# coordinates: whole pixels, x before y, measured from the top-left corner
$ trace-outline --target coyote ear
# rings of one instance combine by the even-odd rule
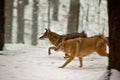
[[[47,27],[46,29],[45,27],[46,33],[48,31]]]
[[[48,28],[48,31],[51,32],[50,28]]]
[[[45,28],[46,32],[50,32],[52,31],[48,28],[49,29]]]

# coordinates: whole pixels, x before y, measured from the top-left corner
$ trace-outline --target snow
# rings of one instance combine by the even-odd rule
[[[114,69],[112,69],[111,72],[112,73],[110,79],[111,80],[120,80],[120,72]]]
[[[48,50],[48,47],[43,47],[27,45],[19,44],[6,44],[5,47],[4,54],[6,55],[0,55],[0,80],[95,80],[99,79],[100,75],[101,77],[105,71],[107,67],[108,62],[106,57],[102,57],[96,54],[93,54],[89,56],[84,58],[83,62],[83,66],[81,69],[79,66],[79,62],[77,58],[76,58],[69,64],[64,68],[57,68],[60,66],[66,61],[63,57],[65,55],[61,52],[58,52],[52,51],[52,53],[49,57],[47,50]]]
[[[101,80],[108,80],[108,76],[109,76],[109,80],[120,80],[120,71],[119,71],[115,69],[110,69],[112,70],[106,70],[103,75],[98,79]]]
[[[25,20],[25,34],[24,36],[25,44],[15,44],[17,41],[17,34],[16,36],[17,30],[17,8],[14,8],[14,14],[12,34],[12,40],[13,44],[5,44],[5,46],[4,51],[0,52],[4,54],[5,55],[0,55],[0,80],[97,80],[103,75],[106,70],[108,62],[108,58],[99,56],[95,53],[89,56],[84,58],[83,62],[83,66],[81,69],[79,66],[79,62],[77,58],[76,58],[69,64],[64,68],[57,68],[60,66],[66,61],[63,57],[65,55],[61,52],[58,52],[52,51],[52,53],[49,57],[48,52],[48,46],[50,46],[47,41],[42,40],[44,41],[38,39],[38,43],[40,43],[36,46],[31,46],[31,38],[32,18],[32,7],[33,3],[32,0],[29,0],[29,4],[25,8],[25,16],[24,14]],[[104,31],[104,35],[108,37],[108,28],[107,17],[106,1],[104,0],[101,1],[100,14],[100,23],[96,15],[98,10],[94,10],[98,8],[96,0],[88,0],[90,1],[84,0],[80,0],[81,4],[84,8],[80,11],[81,16],[80,17],[80,22],[78,32],[80,32],[83,30],[88,34],[86,35],[91,36],[99,34],[103,32],[103,28],[105,29]],[[69,9],[69,5],[70,1],[68,0],[60,0],[59,19],[59,21],[53,21],[52,19],[50,29],[55,32],[59,34],[64,34],[66,33],[67,25],[67,21]],[[47,0],[40,0],[39,7],[40,11],[39,12],[39,17],[38,22],[39,28],[38,33],[39,31],[38,37],[42,35],[44,33],[44,29],[48,27],[47,25],[48,25],[47,19],[48,4]],[[90,21],[86,22],[85,20],[87,7],[86,6],[89,1],[90,9],[88,20]],[[17,0],[15,0],[14,5],[14,7],[17,7]]]

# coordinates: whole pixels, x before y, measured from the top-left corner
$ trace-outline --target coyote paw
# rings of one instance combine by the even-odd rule
[[[51,55],[51,51],[49,49],[48,54],[49,55]]]
[[[80,69],[81,68],[84,66],[80,65]]]
[[[69,56],[64,56],[64,59],[67,59],[68,57]]]
[[[65,68],[63,66],[59,66],[61,67],[57,67],[60,68]]]
[[[51,52],[48,52],[48,55],[51,55]]]

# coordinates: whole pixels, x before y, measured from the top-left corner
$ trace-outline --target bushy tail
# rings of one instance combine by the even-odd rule
[[[100,36],[105,42],[109,45],[109,37]]]

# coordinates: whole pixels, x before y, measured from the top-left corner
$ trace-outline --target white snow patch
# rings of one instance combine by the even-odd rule
[[[98,79],[101,80],[120,80],[120,71],[113,69],[112,70],[108,71],[110,70],[106,70],[103,75]],[[109,73],[110,73],[110,74],[109,75]]]
[[[84,58],[83,63],[83,68],[80,68],[79,66],[79,62],[77,58],[76,58],[69,64],[64,68],[57,68],[60,66],[66,61],[63,57],[65,55],[61,52],[58,52],[52,51],[52,53],[49,57],[48,52],[48,48],[44,47],[38,47],[26,45],[18,44],[8,44],[10,45],[6,45],[4,52],[7,55],[0,55],[0,80],[96,80],[103,74],[106,69],[107,65],[107,61],[108,62],[106,57],[102,57],[95,54],[93,54],[89,56]]]
[[[120,80],[120,72],[114,69],[112,69],[111,72],[112,73],[110,77],[110,80]]]

